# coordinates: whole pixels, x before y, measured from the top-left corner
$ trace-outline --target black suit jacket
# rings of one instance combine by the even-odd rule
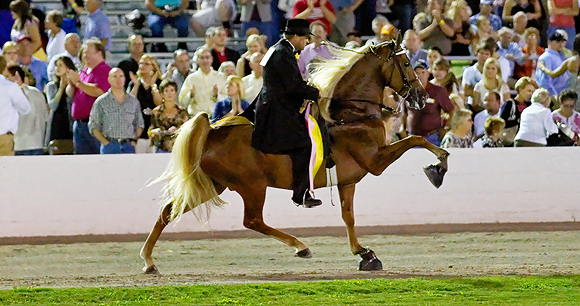
[[[235,64],[237,64],[238,59],[240,58],[240,54],[236,51],[228,48],[226,47],[224,51],[226,56],[226,61],[231,61]],[[219,60],[217,52],[213,49],[212,48],[211,52],[213,59],[212,67],[214,68],[217,72],[222,62]]]
[[[310,147],[310,139],[308,135],[304,117],[299,111],[305,99],[317,101],[319,94],[318,89],[309,85],[302,79],[294,52],[294,48],[288,40],[282,39],[272,47],[263,59],[267,61],[263,69],[263,88],[254,102],[255,106],[255,122],[251,146],[265,153],[284,154],[296,149]]]

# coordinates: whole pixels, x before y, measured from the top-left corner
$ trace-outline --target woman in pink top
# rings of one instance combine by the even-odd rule
[[[568,39],[566,44],[566,48],[571,49],[573,48],[573,38],[576,35],[574,17],[580,13],[578,2],[577,0],[547,0],[548,7],[549,21],[549,25],[547,33],[547,37],[549,37],[558,29],[564,29],[568,34]]]

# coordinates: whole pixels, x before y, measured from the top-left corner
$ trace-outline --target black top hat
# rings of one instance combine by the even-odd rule
[[[286,26],[284,30],[284,33],[291,34],[295,34],[301,36],[311,35],[309,27],[310,25],[309,21],[305,19],[290,19],[288,20],[287,21]]]

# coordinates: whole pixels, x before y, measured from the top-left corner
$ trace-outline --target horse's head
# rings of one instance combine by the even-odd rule
[[[385,86],[391,87],[396,92],[407,101],[409,107],[413,109],[419,109],[423,108],[428,96],[416,75],[409,59],[404,49],[399,48],[399,44],[393,41],[389,41],[371,48],[371,52],[379,58],[383,63],[381,68],[385,81]]]

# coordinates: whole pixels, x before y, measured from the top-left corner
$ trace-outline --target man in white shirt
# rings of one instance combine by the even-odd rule
[[[81,71],[81,63],[79,57],[79,53],[81,45],[79,36],[75,33],[70,33],[65,36],[65,52],[55,55],[49,62],[47,69],[48,80],[53,80],[55,76],[55,64],[57,59],[61,56],[66,56],[71,58],[77,69],[77,71]]]
[[[49,108],[45,96],[41,91],[34,87],[27,85],[25,73],[23,69],[19,66],[11,66],[6,69],[7,71],[6,75],[7,79],[19,85],[30,103],[30,111],[26,114],[21,114],[19,117],[18,129],[14,136],[14,147],[15,155],[42,155],[44,152],[44,143],[47,120],[48,122]]]
[[[483,77],[483,67],[486,61],[493,53],[493,47],[487,44],[479,43],[476,48],[477,62],[472,66],[467,67],[463,72],[462,83],[463,88],[465,95],[468,99],[468,104],[472,104],[473,96],[474,92],[473,90],[475,86]]]
[[[3,98],[0,101],[0,156],[9,156],[14,155],[14,134],[18,131],[19,114],[27,114],[30,110],[30,104],[18,84],[12,82],[6,79],[4,75],[0,74],[0,90],[3,94]],[[6,61],[4,56],[0,55],[0,71],[4,73],[6,68]]]
[[[262,60],[264,55],[260,52],[256,52],[250,56],[250,60],[249,64],[252,71],[251,74],[246,76],[242,78],[245,88],[245,92],[244,99],[249,102],[251,102],[257,97],[260,92],[262,88],[263,82],[262,72],[263,72],[262,66],[259,64]]]
[[[212,66],[213,60],[210,48],[203,46],[197,49],[194,56],[199,68],[193,73],[188,76],[185,80],[179,94],[179,101],[182,106],[187,109],[189,114],[193,116],[199,112],[206,112],[212,115],[215,104],[218,100],[226,99],[225,90],[226,76],[214,70]]]
[[[485,131],[485,121],[488,117],[497,116],[499,115],[500,106],[501,98],[498,92],[492,91],[487,91],[483,96],[483,98],[485,109],[477,114],[474,118],[474,128],[476,137],[480,137],[484,135]]]

